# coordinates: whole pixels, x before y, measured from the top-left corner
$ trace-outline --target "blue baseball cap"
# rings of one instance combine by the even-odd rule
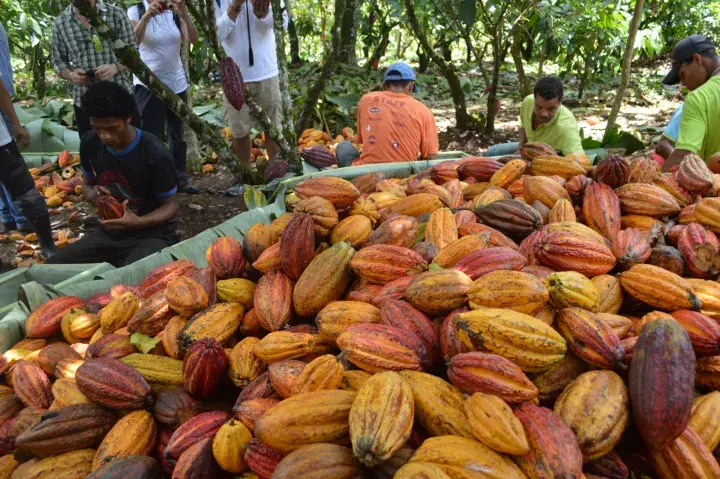
[[[410,66],[405,63],[401,62],[396,62],[389,66],[385,72],[384,81],[390,81],[403,80],[412,81],[416,82],[416,77],[413,70]],[[413,93],[417,93],[417,86],[416,83],[413,87]]]

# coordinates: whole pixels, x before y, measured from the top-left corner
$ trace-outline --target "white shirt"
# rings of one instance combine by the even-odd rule
[[[12,142],[13,138],[7,128],[6,123],[1,117],[0,119],[0,147],[4,146]],[[6,79],[1,70],[0,72],[0,88],[3,87],[3,83]]]
[[[245,82],[256,82],[277,76],[279,72],[277,62],[276,44],[273,26],[274,22],[273,18],[272,7],[270,7],[268,15],[262,20],[257,18],[253,11],[252,2],[248,0],[243,4],[235,22],[231,21],[227,13],[231,0],[221,0],[219,8],[216,0],[216,19],[219,37],[226,54],[236,62],[241,72]],[[250,29],[250,36],[254,60],[254,64],[250,67],[249,56],[248,33],[248,22]],[[288,18],[286,10],[283,14],[283,21],[286,29],[288,22]]]
[[[176,94],[183,92],[189,88],[181,57],[182,34],[175,23],[172,11],[168,10],[150,19],[147,25],[143,40],[139,46],[139,53],[142,60],[158,78]],[[133,6],[126,11],[131,21],[139,22],[140,18],[137,6]],[[132,80],[135,85],[144,85],[135,75]],[[150,5],[147,0],[144,0],[146,12]]]

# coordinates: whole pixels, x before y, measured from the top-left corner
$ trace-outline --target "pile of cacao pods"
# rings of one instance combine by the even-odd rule
[[[268,224],[255,224],[241,240],[219,237],[206,252],[207,268],[182,259],[152,270],[140,285],[115,285],[109,293],[90,298],[58,297],[33,310],[25,326],[28,337],[2,356],[0,405],[0,478],[203,478],[230,477],[342,479],[347,478],[623,479],[628,477],[719,478],[720,468],[713,454],[720,439],[720,293],[717,233],[720,229],[720,179],[692,154],[673,172],[663,174],[652,160],[609,157],[593,167],[585,156],[558,157],[544,144],[527,144],[520,159],[471,158],[442,163],[408,179],[388,179],[373,173],[348,181],[330,176],[301,181],[286,201],[289,211]]]

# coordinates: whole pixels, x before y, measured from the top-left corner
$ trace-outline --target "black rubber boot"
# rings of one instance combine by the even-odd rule
[[[37,218],[27,218],[29,223],[33,226],[40,242],[42,252],[46,259],[50,258],[56,251],[56,248],[53,240],[50,222],[49,215],[45,215]]]

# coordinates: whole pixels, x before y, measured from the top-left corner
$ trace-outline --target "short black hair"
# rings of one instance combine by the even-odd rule
[[[534,87],[533,91],[535,96],[539,96],[547,100],[551,100],[557,97],[560,101],[563,99],[564,89],[563,83],[561,79],[555,76],[545,76],[538,80]]]
[[[403,88],[407,88],[408,86],[413,80],[386,80],[383,85],[392,86]]]
[[[83,108],[87,116],[99,118],[120,118],[124,119],[132,117],[135,110],[135,100],[132,94],[124,87],[117,83],[109,81],[99,81],[91,84],[82,99]]]

